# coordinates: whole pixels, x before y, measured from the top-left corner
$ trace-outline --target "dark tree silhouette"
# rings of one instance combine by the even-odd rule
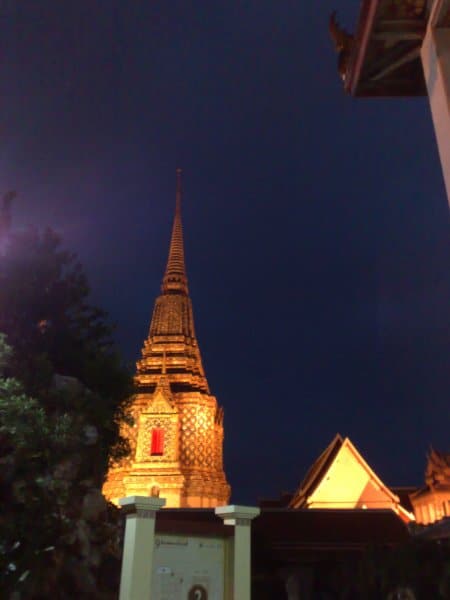
[[[6,597],[23,598],[53,597],[58,598],[107,598],[117,580],[119,548],[116,544],[120,529],[116,509],[106,503],[100,493],[109,458],[117,458],[127,451],[126,442],[120,438],[119,423],[127,414],[128,399],[132,393],[132,378],[122,364],[112,342],[112,329],[105,313],[89,303],[89,287],[84,271],[74,255],[62,248],[61,239],[52,231],[29,230],[10,233],[0,260],[0,366],[0,492],[3,508],[0,520],[0,588]],[[104,577],[105,565],[115,564],[113,571]]]

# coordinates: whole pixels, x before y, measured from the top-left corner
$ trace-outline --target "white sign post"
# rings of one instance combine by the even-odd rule
[[[119,600],[149,600],[151,592],[151,583],[153,559],[155,520],[156,511],[163,507],[165,503],[165,499],[154,497],[131,496],[119,500],[119,504],[126,512],[125,534]]]
[[[233,582],[233,600],[251,600],[251,521],[260,514],[260,509],[255,507],[229,505],[215,508],[215,514],[223,519],[225,525],[231,525],[235,527],[234,536],[234,559]]]

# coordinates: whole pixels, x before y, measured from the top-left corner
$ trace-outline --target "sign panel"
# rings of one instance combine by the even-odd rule
[[[155,538],[154,557],[151,600],[224,600],[224,563],[225,549],[224,540],[220,538],[186,537],[171,535],[157,535]]]

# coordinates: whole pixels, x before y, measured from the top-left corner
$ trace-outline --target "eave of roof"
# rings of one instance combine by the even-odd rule
[[[413,96],[425,94],[425,85],[419,56],[419,52],[426,26],[426,18],[417,16],[414,20],[395,19],[389,20],[389,28],[395,25],[395,30],[399,35],[396,45],[391,45],[380,48],[380,42],[375,39],[377,35],[393,33],[389,30],[383,31],[383,27],[388,27],[380,18],[380,9],[384,7],[386,0],[363,0],[352,47],[349,56],[343,77],[345,91],[354,96]],[[377,74],[375,78],[368,80],[364,78],[364,71],[370,67],[370,62],[374,54],[379,58],[386,58],[386,73]],[[401,40],[401,28],[407,26],[405,34],[416,38],[408,41]],[[398,62],[395,68],[390,68]]]
[[[357,27],[353,49],[347,70],[345,82],[345,88],[351,95],[355,95],[363,63],[365,58],[370,37],[373,29],[376,13],[381,0],[363,0]]]
[[[256,543],[274,549],[303,549],[340,550],[361,549],[371,544],[393,545],[406,541],[409,537],[408,529],[401,519],[391,510],[341,510],[319,509],[263,509],[260,515],[252,523],[252,536]],[[234,535],[234,527],[226,526],[215,514],[213,509],[165,509],[158,512],[156,520],[156,534],[161,535],[168,534],[181,535],[227,537]]]
[[[404,522],[392,510],[361,510],[300,509],[270,509],[262,511],[260,516],[251,524],[254,537],[262,543],[273,548],[305,548],[310,547],[327,549],[362,548],[374,544],[394,545],[409,539],[409,531]]]

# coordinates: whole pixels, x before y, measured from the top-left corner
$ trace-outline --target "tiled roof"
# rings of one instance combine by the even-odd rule
[[[283,552],[287,550],[343,550],[362,549],[370,545],[397,545],[409,539],[408,528],[392,510],[333,510],[311,509],[300,510],[294,509],[262,509],[261,515],[252,521],[252,540],[258,547]],[[213,509],[165,509],[157,513],[156,532],[160,534],[227,536],[233,535],[233,526],[225,526],[215,514]]]
[[[368,545],[375,544],[395,545],[408,539],[409,535],[407,527],[399,517],[391,510],[362,510],[294,509],[268,509],[262,511],[261,515],[254,521],[252,527],[254,537],[258,542],[273,548],[284,549],[290,548],[305,549],[309,548],[338,549],[362,548]]]
[[[343,438],[338,432],[329,445],[319,456],[310,468],[290,501],[289,506],[294,506],[301,508],[305,505],[307,499],[310,494],[320,482],[332,463],[343,443]]]

